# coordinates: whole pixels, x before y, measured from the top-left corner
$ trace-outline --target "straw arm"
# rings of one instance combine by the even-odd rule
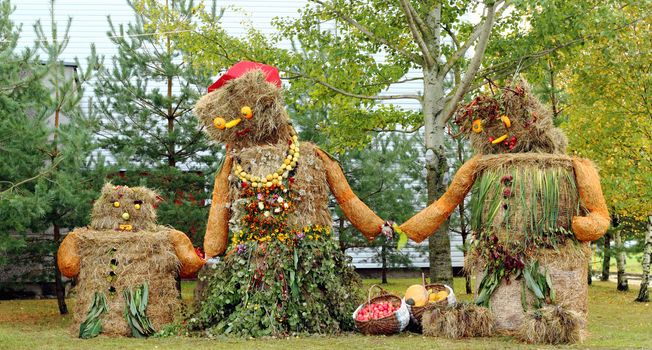
[[[78,247],[78,243],[79,239],[76,232],[72,232],[68,233],[60,245],[57,254],[57,263],[60,271],[65,277],[74,278],[79,274],[80,266],[80,259]]]
[[[598,173],[592,162],[586,159],[573,158],[573,164],[580,201],[589,212],[586,216],[574,216],[572,222],[572,228],[576,238],[581,241],[595,241],[604,235],[609,227],[611,221],[601,187]]]
[[[170,238],[176,254],[181,264],[179,273],[181,277],[191,277],[204,265],[205,261],[197,255],[189,238],[182,232],[175,230],[170,230]]]
[[[204,242],[204,248],[206,259],[223,254],[226,249],[228,241],[228,222],[230,214],[228,206],[229,188],[228,177],[231,171],[233,160],[231,156],[226,156],[224,163],[215,180],[211,205]]]
[[[316,154],[323,162],[329,187],[340,207],[346,216],[357,229],[370,241],[374,239],[380,232],[384,221],[379,217],[363,202],[355,195],[350,187],[338,162],[334,160],[327,154],[320,149],[316,149]]]
[[[409,238],[417,242],[420,242],[432,235],[462,201],[472,187],[475,180],[478,166],[478,157],[476,156],[468,161],[460,167],[447,190],[441,198],[430,205],[401,225],[400,229],[406,233]]]

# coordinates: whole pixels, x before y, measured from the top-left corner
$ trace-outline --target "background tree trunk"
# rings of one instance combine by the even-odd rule
[[[616,230],[614,234],[617,252],[617,290],[622,291],[628,291],[628,281],[625,275],[626,267],[626,254],[624,250],[624,246],[620,230]]]
[[[464,263],[466,263],[466,259],[468,250],[468,237],[470,232],[467,230],[466,209],[465,203],[463,200],[458,206],[460,233],[462,239]],[[465,279],[465,294],[472,294],[471,277],[468,271],[464,268],[463,272]],[[456,140],[457,146],[457,153],[458,161],[462,164],[465,162],[463,144],[461,139]]]
[[[427,202],[428,206],[445,192],[444,176],[447,170],[447,162],[444,150],[444,96],[443,81],[437,78],[437,72],[433,69],[424,69],[424,83],[423,112],[425,120],[425,132],[424,139],[426,151],[427,189],[428,195]],[[444,283],[452,286],[453,278],[450,251],[450,240],[448,234],[448,221],[445,221],[435,233],[429,237],[429,249],[430,283]]]
[[[62,277],[61,273],[58,267],[57,258],[57,254],[55,250],[54,255],[55,285],[55,290],[59,311],[61,315],[68,314],[68,309],[65,300],[65,288],[63,284]],[[60,229],[58,225],[54,224],[53,227],[53,231],[54,241],[57,247],[59,246],[61,238]]]
[[[387,251],[386,246],[384,243],[381,248],[381,260],[382,264],[381,273],[381,283],[383,284],[387,284]]]
[[[611,234],[609,231],[604,235],[603,248],[603,257],[602,268],[601,281],[608,281],[609,279],[610,270],[611,248]]]
[[[591,249],[592,253],[591,254],[591,259],[589,259],[588,267],[587,270],[588,271],[587,276],[587,281],[588,285],[592,285],[593,271],[593,247],[594,243],[590,243],[589,245]]]
[[[652,215],[648,217],[647,232],[646,230],[642,267],[642,278],[639,292],[638,296],[634,301],[641,302],[650,302],[648,289],[650,273],[650,265],[652,257]]]

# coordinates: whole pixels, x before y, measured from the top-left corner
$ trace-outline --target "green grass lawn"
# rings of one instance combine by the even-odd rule
[[[214,340],[180,337],[157,339],[110,338],[103,336],[88,340],[81,340],[70,336],[68,329],[71,316],[59,316],[55,299],[41,300],[22,300],[0,301],[0,349],[139,349],[171,349],[175,350],[196,349],[345,349],[479,349],[545,349],[554,347],[528,346],[508,337],[480,338],[454,341],[441,338],[428,338],[418,334],[406,333],[396,336],[364,336],[357,334],[346,334],[335,337],[323,337],[317,336],[286,339],[230,340]],[[652,348],[652,306],[633,302],[636,295],[636,290],[624,293],[616,291],[613,282],[595,282],[590,288],[590,329],[591,335],[587,341],[568,348],[602,348],[606,349],[625,348]],[[391,279],[389,284],[382,286],[388,290],[402,294],[409,285],[418,283],[418,279]],[[455,289],[460,300],[470,300],[470,296],[463,294],[463,279],[455,279]],[[184,283],[182,292],[185,300],[192,298],[194,283]],[[365,280],[365,285],[378,284],[379,280]],[[69,307],[75,300],[68,300]]]

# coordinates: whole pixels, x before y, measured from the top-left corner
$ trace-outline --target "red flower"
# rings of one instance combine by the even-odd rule
[[[200,247],[195,247],[195,252],[197,255],[198,256],[203,259],[205,258],[205,255],[203,251]]]

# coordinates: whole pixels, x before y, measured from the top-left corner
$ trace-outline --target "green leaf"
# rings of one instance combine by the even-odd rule
[[[406,246],[408,242],[408,238],[407,236],[404,232],[400,232],[399,234],[399,238],[397,244],[397,250],[401,250],[402,249]]]
[[[521,301],[522,307],[525,312],[527,312],[528,308],[527,301],[527,291],[526,284],[524,280],[522,280],[521,283]]]
[[[525,269],[524,270],[524,274],[525,280],[529,289],[533,292],[536,297],[540,300],[545,298],[539,286],[532,276],[531,271],[527,268]]]
[[[550,298],[552,303],[556,303],[556,295],[555,290],[553,287],[552,280],[550,276],[549,272],[546,268],[545,276],[546,280],[547,287],[548,286]]]

